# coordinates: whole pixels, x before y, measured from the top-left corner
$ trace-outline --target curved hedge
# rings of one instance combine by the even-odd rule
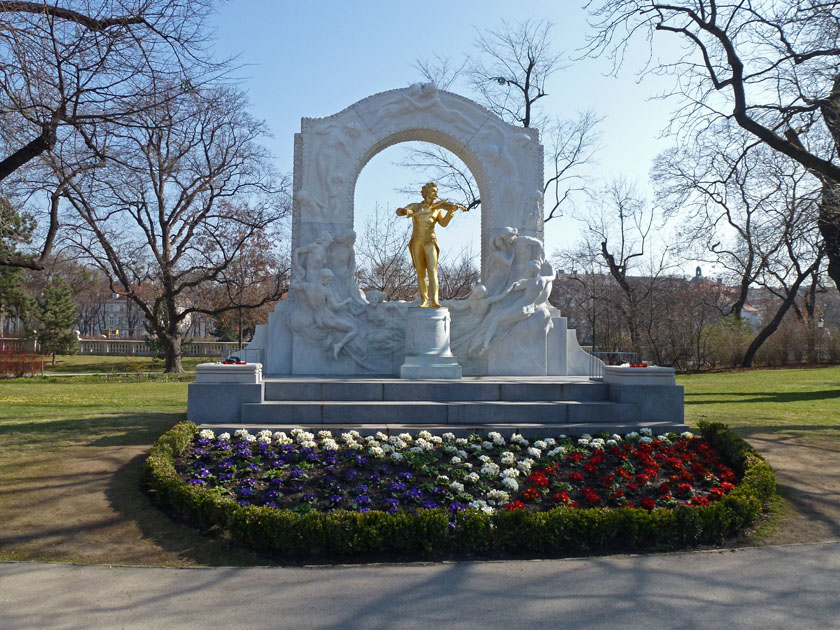
[[[749,444],[721,423],[700,423],[700,431],[743,480],[723,499],[705,507],[681,506],[672,510],[613,509],[607,508],[574,509],[558,508],[543,512],[525,511],[500,511],[490,515],[471,510],[457,513],[455,527],[450,527],[450,515],[441,509],[392,514],[378,511],[363,513],[340,511],[330,513],[312,512],[302,515],[286,510],[257,506],[239,506],[232,498],[224,498],[210,490],[181,482],[173,460],[188,447],[198,430],[194,423],[180,423],[159,438],[146,461],[144,478],[155,500],[198,528],[222,527],[238,541],[250,547],[292,558],[334,558],[382,553],[410,557],[542,555],[546,556],[681,548],[721,542],[753,523],[761,512],[763,503],[775,495],[775,477],[769,465]]]

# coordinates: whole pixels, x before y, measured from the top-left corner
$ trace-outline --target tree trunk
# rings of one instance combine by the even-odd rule
[[[180,334],[176,333],[160,337],[163,346],[165,357],[165,362],[164,373],[183,373],[182,358],[182,340]]]
[[[824,241],[826,255],[828,260],[827,271],[829,276],[840,289],[840,186],[830,182],[825,182],[822,188],[822,196],[819,208],[818,226]]]

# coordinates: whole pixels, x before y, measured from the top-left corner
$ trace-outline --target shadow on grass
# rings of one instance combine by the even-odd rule
[[[19,439],[26,442],[49,442],[57,446],[69,444],[89,446],[125,446],[151,444],[163,433],[180,421],[185,420],[185,412],[156,412],[154,413],[127,413],[80,419],[76,418],[50,420],[28,423],[21,422],[0,424],[0,439],[5,441]]]
[[[763,402],[772,403],[792,403],[835,399],[840,398],[840,389],[804,392],[717,392],[695,393],[685,393],[685,405],[759,403]],[[692,400],[692,398],[704,398],[704,400]]]
[[[147,454],[141,454],[128,461],[112,474],[106,490],[106,497],[114,511],[123,519],[135,522],[140,529],[144,538],[150,540],[163,552],[170,556],[174,555],[185,564],[197,564],[211,566],[264,566],[273,563],[269,559],[227,540],[202,534],[197,530],[175,520],[155,506],[142,487],[142,467]]]

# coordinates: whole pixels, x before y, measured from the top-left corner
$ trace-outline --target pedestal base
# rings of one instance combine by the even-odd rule
[[[406,311],[405,360],[400,369],[400,377],[404,379],[460,379],[463,371],[450,350],[450,316],[447,308],[428,308],[412,307]]]

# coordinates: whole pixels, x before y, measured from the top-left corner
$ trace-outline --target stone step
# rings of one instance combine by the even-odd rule
[[[339,424],[354,425],[375,423],[426,424],[450,425],[494,423],[629,423],[637,420],[637,405],[630,403],[618,403],[603,401],[582,401],[574,400],[514,402],[510,401],[455,401],[443,402],[421,401],[310,401],[296,400],[243,404],[241,421],[247,424],[270,423]]]
[[[562,381],[519,379],[515,382],[509,379],[492,380],[485,377],[480,380],[452,380],[346,379],[265,379],[265,401],[433,401],[438,402],[461,401],[508,401],[512,402],[573,400],[578,401],[602,401],[608,399],[609,385],[584,379],[570,382]]]
[[[680,433],[689,429],[686,424],[665,422],[637,423],[533,423],[494,423],[478,425],[469,425],[380,423],[362,424],[351,426],[339,424],[257,423],[229,424],[209,424],[199,425],[202,429],[207,428],[219,433],[226,431],[232,434],[239,429],[245,429],[254,434],[264,429],[289,433],[292,429],[301,429],[312,432],[330,430],[336,437],[352,429],[356,430],[362,435],[372,435],[378,432],[390,435],[408,432],[414,435],[424,430],[438,436],[449,431],[459,437],[465,437],[472,434],[484,435],[494,431],[501,433],[507,439],[513,433],[519,433],[529,439],[555,437],[562,435],[577,436],[586,433],[593,435],[600,432],[611,434],[616,433],[623,436],[632,431],[638,431],[640,427],[648,427],[657,435],[669,432]]]

